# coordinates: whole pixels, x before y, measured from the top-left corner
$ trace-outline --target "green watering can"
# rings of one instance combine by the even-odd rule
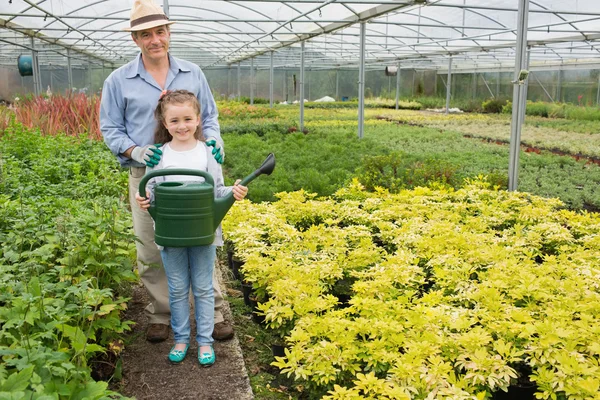
[[[169,247],[186,247],[213,244],[215,231],[228,211],[235,202],[232,191],[224,198],[215,199],[214,192],[214,180],[210,174],[202,170],[184,169],[167,169],[150,172],[143,177],[139,186],[139,192],[142,197],[146,197],[145,187],[148,181],[156,176],[177,175],[186,175],[203,177],[205,182],[180,182],[170,181],[157,184],[154,189],[154,199],[148,210],[155,222],[155,242],[159,245]],[[271,153],[257,170],[243,179],[239,184],[245,186],[261,174],[270,175],[275,167],[275,156]]]

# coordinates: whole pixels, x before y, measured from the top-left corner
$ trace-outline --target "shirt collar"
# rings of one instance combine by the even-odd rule
[[[126,78],[134,78],[138,75],[144,78],[146,70],[142,61],[142,56],[141,51],[136,58],[131,62]],[[179,71],[186,72],[190,72],[190,69],[184,66],[180,65],[175,58],[168,53],[169,60],[170,66],[170,70],[176,75]]]

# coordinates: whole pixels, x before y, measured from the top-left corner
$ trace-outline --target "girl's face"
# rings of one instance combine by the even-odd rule
[[[166,105],[164,113],[164,125],[172,137],[172,141],[175,142],[190,143],[196,140],[194,136],[196,130],[200,123],[200,116],[196,114],[196,111],[192,105],[184,103],[185,104],[170,104]]]

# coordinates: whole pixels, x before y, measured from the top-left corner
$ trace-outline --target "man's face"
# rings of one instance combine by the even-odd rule
[[[157,60],[166,57],[168,52],[170,37],[170,32],[167,26],[164,25],[140,31],[132,35],[133,40],[140,49],[144,58],[151,60]]]

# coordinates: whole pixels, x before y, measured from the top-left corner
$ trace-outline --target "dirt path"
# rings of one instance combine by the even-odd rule
[[[168,341],[155,344],[147,342],[145,336],[147,321],[143,311],[148,301],[145,289],[141,285],[134,288],[132,299],[125,317],[136,322],[123,353],[123,378],[117,390],[124,395],[141,400],[187,399],[204,400],[244,400],[253,398],[252,392],[237,336],[225,342],[215,342],[216,364],[209,368],[201,368],[197,361],[197,344],[193,343],[184,362],[179,365],[171,365],[166,358],[173,343],[172,331]],[[226,303],[223,311],[226,319],[232,321],[228,304]],[[192,338],[195,334],[195,328],[192,322]]]

